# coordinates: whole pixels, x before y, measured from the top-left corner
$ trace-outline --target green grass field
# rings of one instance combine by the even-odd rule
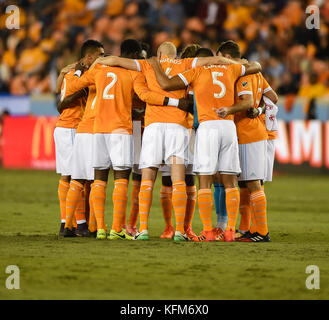
[[[59,207],[57,197],[57,187],[58,177],[52,172],[0,170],[0,299],[205,299],[329,299],[329,176],[277,176],[273,183],[266,185],[271,243],[177,243],[159,238],[164,226],[162,219],[159,197],[159,178],[155,189],[149,229],[151,236],[150,241],[99,241],[87,238],[71,239],[58,238],[59,218]],[[306,290],[305,281],[308,275],[304,271],[308,265],[317,265],[320,269],[320,290]],[[20,290],[8,290],[5,286],[5,281],[8,275],[4,271],[8,265],[17,265],[20,269]],[[112,182],[108,191],[108,200],[106,216],[108,225],[110,220]],[[199,232],[201,227],[199,215],[197,212],[192,226]]]

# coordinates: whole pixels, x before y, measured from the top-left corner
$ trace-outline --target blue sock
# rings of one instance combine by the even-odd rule
[[[214,195],[215,203],[217,218],[217,223],[216,227],[218,227],[225,231],[227,224],[228,218],[226,208],[226,197],[224,185],[218,183],[214,183],[214,189],[215,187]]]

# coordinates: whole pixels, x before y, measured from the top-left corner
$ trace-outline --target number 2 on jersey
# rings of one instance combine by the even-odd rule
[[[108,94],[108,91],[113,87],[117,80],[117,75],[115,73],[109,72],[108,71],[107,76],[108,78],[112,78],[112,80],[105,88],[103,92],[103,99],[114,99],[114,94]]]
[[[212,76],[213,84],[216,85],[220,86],[221,90],[221,92],[219,93],[214,93],[214,97],[219,99],[223,97],[226,93],[226,88],[225,84],[218,79],[218,78],[223,76],[223,73],[221,72],[214,72],[216,71],[212,72]]]

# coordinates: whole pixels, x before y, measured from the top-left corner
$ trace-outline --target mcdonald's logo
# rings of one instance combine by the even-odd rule
[[[32,150],[31,154],[33,159],[37,159],[40,155],[41,145],[41,135],[43,132],[43,143],[45,154],[48,158],[52,155],[54,142],[53,137],[53,133],[56,123],[57,119],[52,117],[51,118],[43,117],[38,117],[35,124],[32,137]]]

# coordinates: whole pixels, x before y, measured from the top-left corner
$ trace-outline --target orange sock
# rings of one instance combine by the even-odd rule
[[[121,232],[124,221],[125,213],[127,208],[128,194],[128,180],[126,179],[117,179],[114,183],[114,187],[112,199],[113,199],[113,220],[112,229],[116,231],[117,232]]]
[[[69,189],[67,193],[66,200],[66,217],[65,228],[67,228],[72,229],[73,223],[73,216],[75,212],[76,212],[78,208],[78,203],[81,207],[81,202],[82,192],[84,187],[81,183],[77,182],[79,181],[71,180]]]
[[[75,217],[77,224],[79,224],[86,223],[85,208],[85,193],[83,188],[80,193],[80,197],[77,204],[75,212]]]
[[[250,198],[251,203],[251,207],[253,212],[256,223],[256,230],[259,234],[265,236],[268,232],[267,219],[267,215],[266,204],[267,206],[266,198],[265,194],[263,190],[252,192]]]
[[[185,217],[187,204],[187,200],[186,185],[185,181],[177,181],[173,183],[172,192],[172,201],[175,214],[176,226],[176,231],[180,231],[183,235],[185,233],[184,226]]]
[[[59,182],[58,190],[58,194],[60,206],[61,219],[61,223],[65,223],[66,221],[66,199],[70,184],[60,179]]]
[[[226,195],[226,206],[227,210],[228,220],[227,230],[231,229],[235,230],[236,223],[238,215],[240,199],[240,194],[238,188],[227,188],[225,189]]]
[[[139,198],[139,208],[140,222],[139,231],[147,230],[148,228],[148,222],[149,214],[152,202],[152,195],[154,183],[152,180],[142,180],[140,189]]]
[[[166,227],[171,227],[173,226],[172,217],[173,204],[172,201],[172,187],[170,187],[162,185],[160,191],[160,199],[162,210],[163,217],[165,221]]]
[[[84,189],[85,207],[85,216],[87,224],[89,223],[89,219],[90,209],[89,203],[90,187],[91,183],[90,181],[86,181],[84,185]]]
[[[91,193],[90,191],[89,198],[89,204],[90,212],[88,224],[88,228],[90,232],[94,232],[97,231],[97,225],[96,218],[94,212],[93,202],[92,199]],[[90,189],[92,186],[91,184]]]
[[[212,206],[213,208],[212,194],[211,189],[200,189],[198,192],[198,204],[200,215],[203,225],[203,229],[204,231],[208,231],[212,230]]]
[[[131,227],[136,227],[139,213],[139,202],[138,197],[140,190],[141,182],[133,179],[132,184],[131,203],[131,208],[129,216],[128,226]]]
[[[103,181],[99,180],[95,180],[92,186],[91,192],[93,208],[96,219],[97,225],[97,229],[106,229],[105,225],[104,216],[105,207],[106,193],[106,187],[107,183]]]
[[[241,188],[240,191],[240,211],[241,217],[240,221],[239,230],[244,232],[249,231],[250,227],[251,215],[250,198],[250,194],[248,188]]]
[[[184,228],[185,230],[190,227],[191,227],[194,214],[195,210],[196,202],[196,187],[195,185],[193,186],[188,186],[186,187],[187,197],[187,202],[185,218],[184,224]]]

